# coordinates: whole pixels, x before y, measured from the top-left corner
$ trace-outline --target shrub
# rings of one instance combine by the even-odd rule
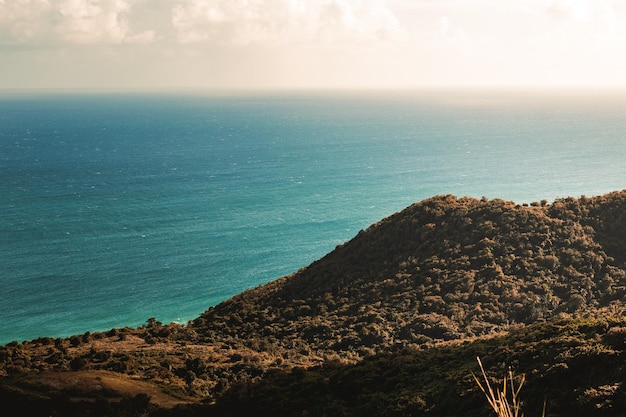
[[[516,388],[513,372],[509,369],[508,376],[503,377],[502,385],[502,389],[493,389],[490,383],[481,361],[479,357],[476,358],[478,362],[483,376],[485,385],[483,385],[477,376],[472,371],[472,376],[479,387],[486,397],[490,406],[495,412],[498,417],[523,417],[521,410],[521,403],[519,395],[525,381],[525,375],[522,375]],[[545,401],[542,416],[545,417]]]

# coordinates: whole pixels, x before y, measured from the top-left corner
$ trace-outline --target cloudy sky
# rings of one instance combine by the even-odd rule
[[[0,0],[0,88],[165,88],[178,87],[223,88],[332,88],[512,85],[537,86],[626,85],[626,2],[622,0],[202,0]]]

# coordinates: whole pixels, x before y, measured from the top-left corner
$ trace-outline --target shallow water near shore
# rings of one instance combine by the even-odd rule
[[[57,337],[143,324],[151,316],[164,323],[191,320],[208,308],[235,294],[298,270],[355,236],[359,230],[415,202],[439,194],[507,199],[523,203],[569,196],[596,195],[626,188],[626,143],[626,92],[575,92],[467,91],[360,92],[140,93],[12,93],[0,95],[0,285],[0,344],[46,336]]]

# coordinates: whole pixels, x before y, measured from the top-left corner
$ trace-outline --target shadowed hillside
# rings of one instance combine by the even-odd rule
[[[293,275],[239,295],[202,315],[192,326],[208,337],[236,336],[248,340],[260,339],[288,347],[296,339],[313,349],[352,350],[365,346],[382,352],[394,347],[488,334],[516,323],[530,323],[563,312],[573,312],[621,303],[626,291],[626,277],[624,271],[624,226],[621,219],[626,211],[626,194],[618,193],[602,197],[559,200],[550,205],[522,206],[502,200],[481,200],[449,196],[435,197],[416,204],[372,226],[322,259]]]
[[[470,370],[476,370],[476,355],[500,374],[509,365],[528,375],[528,406],[541,405],[546,394],[551,400],[548,415],[624,415],[625,409],[623,357],[625,326],[622,316],[626,286],[626,191],[596,197],[566,198],[520,206],[510,201],[438,196],[419,202],[373,225],[316,262],[291,275],[244,292],[212,308],[186,325],[162,324],[152,318],[141,328],[80,335],[65,339],[43,339],[0,347],[0,398],[48,415],[85,415],[95,397],[108,415],[167,415],[174,405],[173,415],[207,415],[234,416],[260,409],[279,415],[408,416],[414,415],[455,416],[490,415],[483,398],[472,382]],[[141,389],[124,388],[123,377],[150,385]],[[80,377],[86,378],[80,385],[67,383]],[[96,389],[87,382],[100,381]]]

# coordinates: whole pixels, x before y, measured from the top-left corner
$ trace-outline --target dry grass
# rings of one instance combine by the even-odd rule
[[[510,368],[507,374],[502,381],[502,389],[496,387],[495,392],[492,387],[479,357],[476,357],[481,370],[484,381],[484,385],[476,375],[472,372],[475,381],[486,397],[490,406],[495,412],[498,417],[523,417],[523,413],[521,410],[521,402],[519,394],[525,382],[525,376],[523,373],[517,384]],[[545,417],[545,401],[542,416]]]
[[[100,394],[104,398],[108,398],[112,401],[118,401],[124,397],[130,398],[140,394],[149,395],[151,403],[164,408],[169,408],[183,404],[196,403],[200,400],[191,397],[177,396],[163,392],[162,387],[150,381],[140,380],[121,373],[101,370],[85,370],[83,371],[69,371],[63,372],[47,371],[20,375],[10,377],[12,390],[21,394],[42,398],[66,395],[71,392],[70,400],[75,401],[89,401]]]

